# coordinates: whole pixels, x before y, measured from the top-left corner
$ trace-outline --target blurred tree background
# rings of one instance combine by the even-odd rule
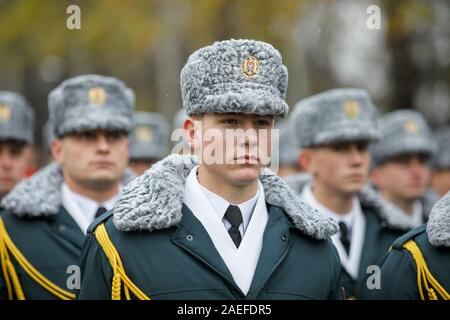
[[[269,42],[279,49],[289,70],[288,102],[291,107],[299,100],[311,94],[331,88],[349,86],[367,88],[382,112],[398,108],[414,108],[423,112],[433,128],[448,123],[450,116],[450,1],[444,0],[238,0],[164,0],[142,1],[100,0],[95,1],[29,0],[0,0],[0,90],[16,90],[25,95],[35,109],[37,117],[36,138],[38,145],[42,145],[42,128],[47,119],[47,94],[66,78],[85,73],[95,73],[116,76],[136,91],[137,109],[164,112],[169,119],[182,107],[179,86],[179,73],[189,54],[198,48],[218,40],[233,38],[252,38]],[[81,10],[81,30],[70,30],[66,28],[67,6],[77,4]],[[367,7],[374,4],[381,8],[381,29],[370,30],[366,24],[368,18]]]

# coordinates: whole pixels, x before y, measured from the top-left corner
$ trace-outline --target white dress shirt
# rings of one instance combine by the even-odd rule
[[[66,183],[63,183],[61,187],[62,200],[62,204],[83,232],[85,235],[89,226],[93,221],[96,213],[99,207],[103,207],[107,210],[111,210],[118,198],[118,193],[110,199],[103,203],[99,203],[93,200],[71,190]],[[121,189],[121,185],[119,189]]]
[[[185,182],[184,201],[185,205],[191,210],[194,215],[200,222],[208,233],[218,253],[219,253],[231,274],[236,284],[244,294],[247,294],[252,282],[262,247],[263,237],[268,218],[268,214],[265,200],[265,196],[262,184],[258,181],[258,195],[254,209],[252,214],[243,214],[251,217],[247,223],[246,230],[238,249],[227,232],[227,229],[223,222],[224,211],[218,212],[212,202],[217,206],[221,202],[216,199],[211,202],[197,179],[197,166],[191,170],[191,171]],[[247,212],[251,204],[247,203],[241,210]],[[226,205],[222,204],[218,208],[222,208]]]
[[[340,240],[341,233],[339,232],[330,237],[339,254],[342,265],[351,276],[355,279],[358,277],[360,258],[361,258],[365,235],[365,219],[358,197],[354,195],[352,209],[347,214],[339,214],[326,207],[319,202],[313,194],[311,184],[308,184],[303,188],[302,197],[309,205],[319,211],[320,214],[331,218],[338,222],[345,222],[351,236],[351,243],[348,255]]]
[[[411,217],[412,224],[414,228],[415,228],[423,224],[424,223],[423,214],[423,206],[421,201],[420,200],[416,200],[413,206],[413,211]]]
[[[209,201],[224,224],[227,230],[231,229],[231,224],[225,217],[226,211],[230,205],[238,206],[242,214],[243,221],[239,227],[239,229],[242,239],[246,231],[254,210],[259,194],[259,189],[255,196],[249,200],[243,203],[239,204],[232,204],[225,199],[218,195],[210,191],[204,187],[200,183],[199,185],[200,187],[205,194]]]

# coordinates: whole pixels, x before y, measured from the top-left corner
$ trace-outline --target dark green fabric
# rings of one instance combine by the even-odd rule
[[[373,208],[363,206],[362,208],[365,218],[365,237],[360,261],[359,274],[357,279],[353,279],[343,267],[342,278],[342,285],[345,289],[345,295],[347,299],[365,299],[365,294],[364,293],[367,287],[367,279],[370,274],[367,273],[367,268],[372,265],[380,266],[382,261],[392,244],[405,231],[389,227],[383,219],[375,212]]]
[[[263,246],[250,290],[246,297],[240,290],[202,225],[187,207],[183,205],[181,225],[169,229],[150,232],[122,232],[117,230],[113,224],[111,216],[104,218],[107,231],[113,243],[119,252],[127,274],[138,287],[152,299],[339,299],[339,284],[340,264],[337,252],[330,240],[315,240],[305,235],[295,228],[281,208],[268,205],[269,217],[263,240]],[[111,299],[112,270],[106,257],[92,232],[95,226],[91,226],[83,251],[81,267],[82,271],[82,284],[78,299]]]
[[[58,214],[46,217],[19,217],[4,210],[0,213],[9,235],[16,246],[20,251],[33,266],[48,279],[63,289],[75,294],[75,290],[69,290],[67,286],[67,281],[72,273],[67,273],[68,267],[72,265],[78,266],[80,255],[84,240],[84,235],[78,226],[65,209],[61,207]],[[28,276],[11,255],[13,261],[25,294],[26,299],[58,299],[41,287],[32,279]],[[0,270],[0,299],[8,299],[7,290],[3,274]]]
[[[412,256],[407,250],[403,248],[403,244],[410,239],[414,240],[420,249],[430,271],[434,277],[449,294],[450,292],[450,248],[446,247],[434,247],[429,243],[426,231],[426,224],[411,231],[397,240],[394,245],[392,250],[383,262],[381,270],[381,289],[368,291],[368,297],[372,299],[420,299],[417,282],[417,271],[416,264]]]

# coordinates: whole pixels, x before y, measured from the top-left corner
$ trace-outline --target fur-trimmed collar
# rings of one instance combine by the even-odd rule
[[[57,163],[53,162],[40,170],[31,177],[20,182],[2,199],[2,205],[4,209],[18,216],[50,216],[58,213],[62,202],[61,190],[61,186],[63,182],[63,175],[61,166]],[[122,178],[122,182],[124,185],[136,177],[130,169],[126,169]]]
[[[141,176],[135,179],[124,188],[118,201],[115,206],[113,218],[116,228],[122,231],[151,231],[157,229],[166,229],[179,224],[181,220],[185,181],[191,170],[198,164],[198,160],[192,156],[184,156],[172,154],[154,165]],[[318,214],[318,212],[300,200],[281,178],[268,169],[259,177],[264,188],[266,201],[270,204],[283,208],[295,226],[305,234],[317,239],[325,239],[337,232],[338,228],[335,222]]]
[[[427,231],[429,242],[434,246],[440,247],[438,246],[450,247],[450,190],[445,196],[436,202],[431,211],[427,226]]]
[[[363,208],[373,208],[380,218],[385,222],[388,227],[407,231],[414,227],[413,226],[409,218],[405,213],[389,202],[383,199],[375,189],[369,184],[367,184],[358,195],[361,204]],[[296,192],[298,196],[301,196],[302,191],[306,184],[310,183],[312,179],[311,175],[302,173],[286,177],[286,181],[291,188]]]

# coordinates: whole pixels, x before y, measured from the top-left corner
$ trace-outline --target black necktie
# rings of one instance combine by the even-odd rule
[[[348,254],[349,254],[350,246],[350,236],[349,231],[347,226],[343,221],[339,222],[340,234],[340,240],[345,249],[347,253]]]
[[[101,206],[97,209],[95,216],[96,219],[98,217],[107,211],[107,209],[105,207]]]
[[[241,234],[239,230],[239,227],[243,220],[241,212],[238,206],[230,205],[227,209],[225,213],[225,218],[230,222],[231,226],[231,227],[228,231],[228,232],[230,236],[237,248],[238,248],[240,244],[242,239]]]

